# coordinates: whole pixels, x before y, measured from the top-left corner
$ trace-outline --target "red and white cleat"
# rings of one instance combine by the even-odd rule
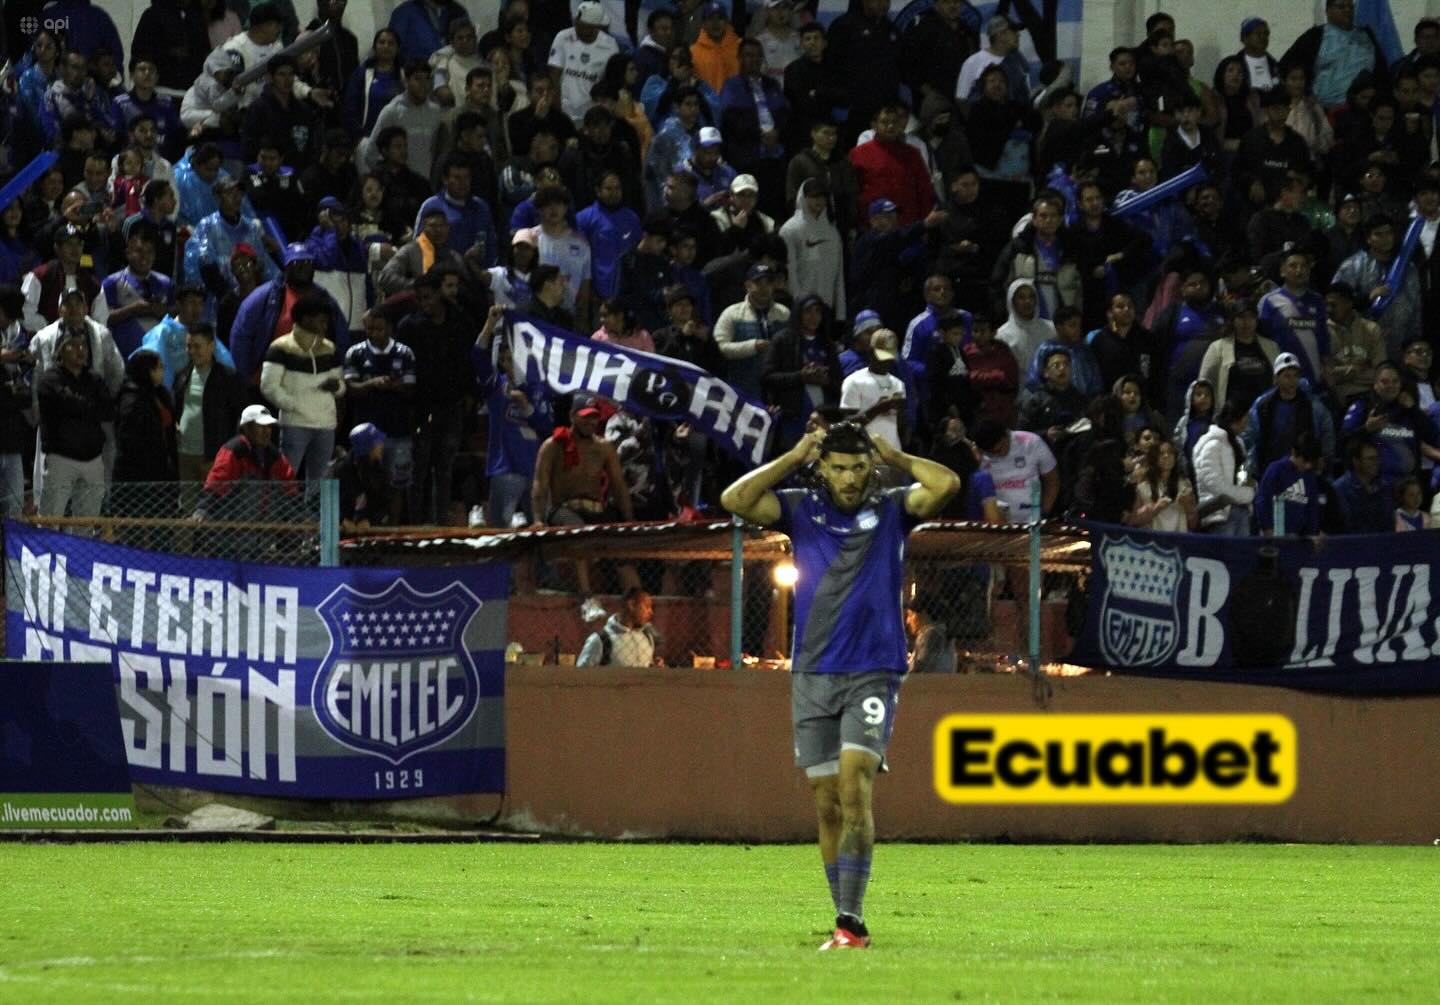
[[[860,933],[837,926],[829,939],[818,948],[820,952],[838,949],[868,949],[871,941],[868,933]]]

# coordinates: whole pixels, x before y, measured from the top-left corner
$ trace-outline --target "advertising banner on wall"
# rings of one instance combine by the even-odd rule
[[[11,659],[105,663],[113,668],[125,752],[134,782],[265,796],[328,799],[380,799],[504,791],[503,671],[510,569],[506,564],[420,569],[318,569],[179,557],[6,523],[6,652]]]
[[[0,703],[0,830],[129,828],[134,826],[134,802],[118,717],[113,676],[107,664],[9,663],[0,666],[5,697]]]
[[[1440,691],[1440,595],[1432,586],[1432,570],[1440,560],[1440,536],[1429,533],[1262,539],[1143,532],[1128,528],[1094,527],[1086,625],[1069,659],[1073,663],[1127,672],[1374,693]]]

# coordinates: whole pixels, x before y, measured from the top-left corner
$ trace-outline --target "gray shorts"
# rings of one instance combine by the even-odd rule
[[[883,761],[891,733],[903,675],[897,672],[876,671],[852,674],[792,672],[792,715],[796,763],[810,778],[838,774],[841,750],[862,749],[873,753]]]

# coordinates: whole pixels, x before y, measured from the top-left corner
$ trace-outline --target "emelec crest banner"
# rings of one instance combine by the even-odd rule
[[[1429,532],[1302,538],[1233,538],[1148,532],[1125,528],[1092,526],[1092,571],[1085,594],[1088,602],[1084,628],[1068,661],[1123,672],[1361,692],[1440,691],[1440,534]]]
[[[106,663],[114,669],[126,755],[134,782],[275,797],[378,799],[504,791],[503,679],[510,569],[503,563],[459,567],[319,569],[180,557],[110,544],[6,522],[6,656],[12,659]]]

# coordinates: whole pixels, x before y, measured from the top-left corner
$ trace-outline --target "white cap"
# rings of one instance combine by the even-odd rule
[[[601,28],[609,27],[610,19],[602,4],[596,0],[584,0],[578,6],[575,18],[575,23],[588,25]]]
[[[738,194],[742,192],[751,192],[758,193],[759,189],[758,183],[755,177],[750,174],[740,174],[735,177],[730,186],[730,191],[734,194]]]
[[[701,147],[720,145],[722,141],[721,131],[717,128],[712,126],[707,126],[700,129],[698,139],[698,143]]]
[[[1299,369],[1303,369],[1300,361],[1295,354],[1287,352],[1283,352],[1278,354],[1274,361],[1272,371],[1273,375],[1277,375],[1286,369],[1292,368]]]
[[[872,354],[878,361],[894,361],[897,357],[898,350],[896,333],[888,329],[881,328],[872,336],[871,343]]]
[[[277,420],[264,405],[253,404],[243,409],[239,425],[242,427],[248,424],[253,423],[265,426],[277,424]]]

